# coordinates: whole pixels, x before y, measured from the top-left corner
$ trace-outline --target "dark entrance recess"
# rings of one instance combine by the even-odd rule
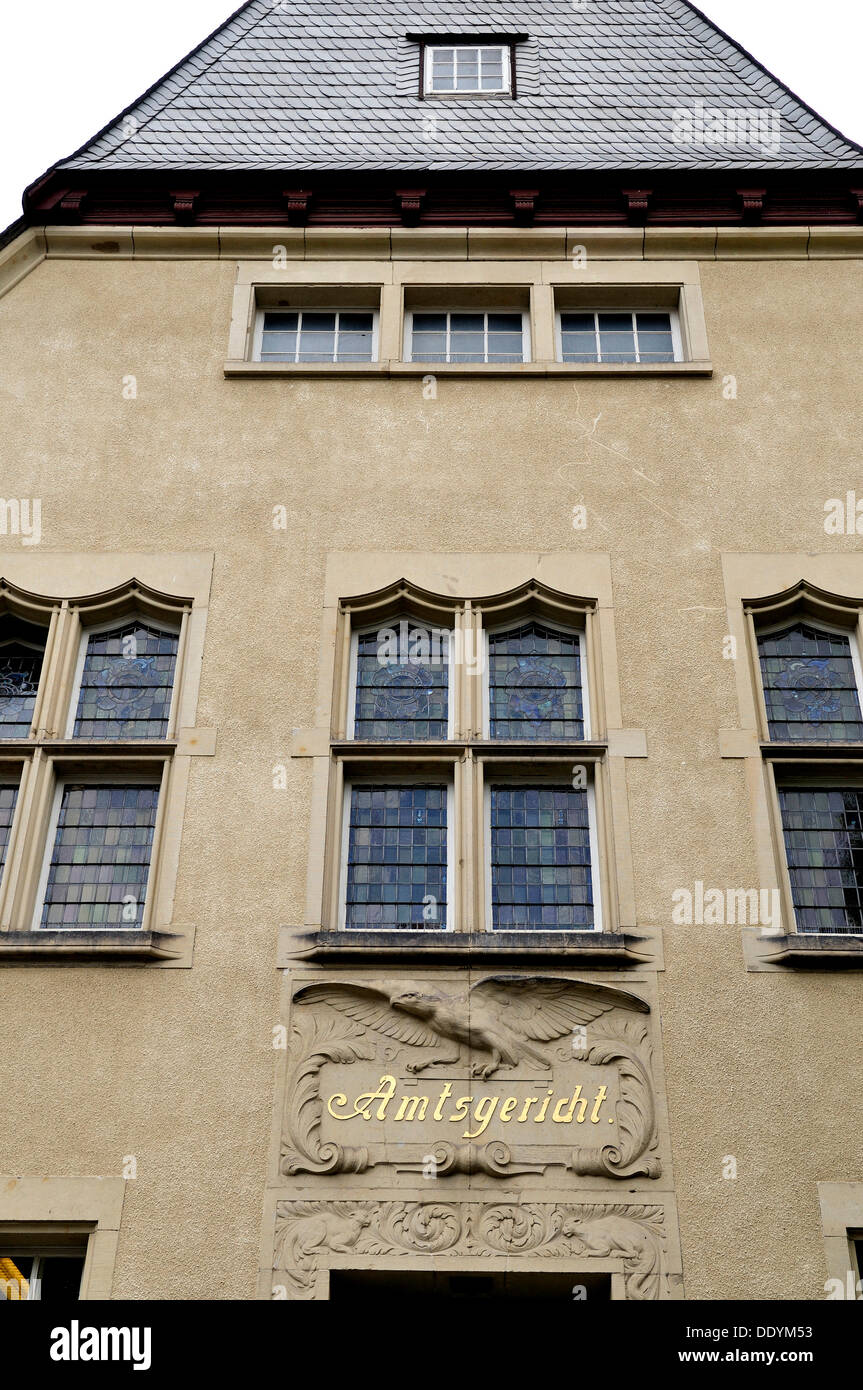
[[[575,1303],[607,1302],[611,1296],[611,1275],[554,1272],[531,1273],[501,1272],[485,1273],[397,1271],[330,1271],[330,1300],[342,1301],[419,1301],[440,1298],[452,1300],[485,1299],[530,1299]]]

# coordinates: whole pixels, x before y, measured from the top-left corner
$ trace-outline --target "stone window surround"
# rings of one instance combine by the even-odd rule
[[[238,263],[225,375],[229,377],[304,376],[605,376],[712,375],[697,261],[639,262],[635,260],[588,260],[580,266],[572,261],[511,260],[368,261],[288,260],[283,268],[245,260]],[[377,309],[379,314],[378,360],[368,363],[266,363],[252,361],[257,317],[262,306],[276,305],[279,289],[296,294],[297,304],[310,305],[318,289],[322,307],[353,307],[354,298]],[[557,316],[561,307],[583,307],[587,309],[621,308],[671,309],[678,317],[682,351],[681,360],[669,363],[564,363],[558,360]],[[406,326],[413,307],[526,309],[531,360],[513,363],[439,363],[406,361]],[[274,231],[272,246],[280,244]]]
[[[732,661],[741,726],[719,731],[720,757],[743,760],[748,788],[760,888],[779,891],[784,934],[771,936],[754,927],[743,927],[743,947],[747,970],[756,972],[806,968],[863,968],[863,937],[797,932],[777,792],[777,778],[788,774],[805,779],[859,779],[863,771],[863,747],[778,743],[769,739],[757,647],[757,631],[802,616],[853,633],[859,646],[863,638],[863,601],[851,596],[863,593],[863,556],[856,554],[725,554],[722,563],[727,610],[727,633],[736,639],[737,660]]]
[[[341,552],[329,555],[322,621],[319,689],[314,728],[296,731],[290,755],[313,760],[305,923],[281,931],[278,964],[284,968],[301,959],[416,959],[417,949],[437,958],[509,954],[553,959],[563,954],[607,965],[661,968],[661,934],[637,927],[624,759],[647,756],[645,732],[622,728],[609,557],[605,555],[467,555]],[[440,625],[451,622],[480,632],[479,607],[497,624],[499,613],[516,618],[535,612],[551,621],[580,614],[585,625],[586,671],[592,720],[590,741],[562,753],[549,744],[518,751],[482,737],[483,681],[455,664],[450,695],[454,713],[453,737],[418,750],[411,745],[356,743],[346,739],[352,626],[369,626],[370,615],[382,622],[407,612]],[[518,775],[529,762],[531,777],[570,777],[574,761],[587,766],[596,792],[603,930],[581,933],[486,930],[485,877],[474,849],[485,842],[483,786],[489,775]],[[451,891],[455,931],[435,933],[338,931],[345,784],[355,772],[395,777],[424,769],[456,780],[455,859],[464,865]],[[357,596],[359,574],[366,592]]]
[[[859,1269],[852,1243],[855,1237],[859,1240],[863,1225],[863,1181],[845,1181],[841,1182],[821,1182],[817,1184],[828,1279],[838,1279],[847,1290],[849,1283],[848,1275],[850,1270],[855,1285],[863,1276],[863,1269]]]
[[[30,738],[0,741],[0,766],[20,773],[21,782],[0,891],[0,965],[44,963],[146,964],[150,968],[189,968],[193,962],[194,926],[172,921],[181,835],[192,756],[213,756],[216,730],[195,728],[195,722],[213,558],[210,554],[153,555],[31,554],[4,557],[3,609],[25,616],[50,616],[45,656]],[[103,780],[109,775],[141,780],[142,775],[161,782],[146,906],[141,927],[118,932],[100,930],[33,931],[55,790],[63,778],[87,776]],[[90,741],[65,737],[84,629],[94,623],[133,615],[180,623],[180,639],[170,722],[165,740]]]
[[[80,1295],[80,1301],[108,1300],[111,1296],[126,1182],[122,1177],[76,1177],[0,1176],[0,1240],[44,1235],[47,1244],[59,1236],[79,1236],[87,1245]]]

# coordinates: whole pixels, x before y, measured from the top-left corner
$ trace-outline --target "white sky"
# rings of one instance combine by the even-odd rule
[[[32,0],[4,7],[0,68],[0,230],[20,215],[22,190],[55,162],[86,141],[238,7],[239,0],[148,0],[139,5],[116,0]],[[700,0],[699,7],[844,134],[863,144],[863,87],[859,75],[863,30],[863,0]]]

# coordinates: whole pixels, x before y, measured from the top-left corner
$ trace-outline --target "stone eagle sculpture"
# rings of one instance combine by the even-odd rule
[[[462,993],[452,994],[408,981],[381,981],[379,985],[328,983],[309,985],[296,992],[296,1002],[304,1004],[324,1003],[366,1028],[411,1047],[438,1049],[444,1040],[456,1044],[454,1051],[408,1063],[407,1070],[415,1074],[434,1066],[458,1062],[462,1047],[489,1054],[491,1060],[474,1062],[470,1074],[486,1080],[502,1069],[512,1069],[527,1059],[551,1069],[552,1062],[539,1045],[573,1033],[617,1006],[643,1013],[650,1012],[647,1003],[628,992],[561,978],[513,976],[496,976],[485,979]]]

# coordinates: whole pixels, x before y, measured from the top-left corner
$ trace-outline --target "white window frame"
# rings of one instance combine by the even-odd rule
[[[454,42],[426,45],[424,57],[423,94],[431,96],[460,97],[511,95],[513,90],[512,75],[512,52],[509,43],[480,43]],[[450,51],[454,53],[453,73],[455,82],[458,77],[458,52],[476,51],[478,55],[478,82],[482,74],[482,53],[497,52],[502,53],[502,86],[498,88],[484,88],[480,85],[474,88],[438,88],[433,83],[435,54]]]
[[[606,306],[599,308],[590,305],[557,307],[555,313],[555,336],[557,361],[570,366],[591,366],[592,362],[568,363],[564,362],[562,334],[562,314],[593,314],[596,351],[595,364],[609,363],[600,356],[600,336],[598,315],[608,313],[629,313],[632,318],[633,339],[636,347],[636,355],[634,363],[613,363],[609,365],[642,365],[652,367],[667,365],[656,361],[641,363],[638,352],[638,334],[636,316],[641,313],[659,313],[668,315],[670,319],[674,362],[684,361],[679,309],[665,305],[640,305],[634,308],[623,306]]]
[[[799,623],[807,624],[817,631],[848,638],[860,709],[863,719],[863,668],[856,631],[852,629],[823,622],[809,617],[805,614],[801,613],[768,626],[756,628],[755,638],[756,642],[755,661],[757,677],[761,694],[761,703],[764,715],[766,740],[773,743],[770,733],[763,674],[760,663],[760,639],[786,631]],[[792,742],[811,745],[819,740],[796,740]]]
[[[491,932],[521,932],[532,935],[545,931],[561,933],[579,931],[599,934],[604,930],[598,839],[595,785],[595,769],[591,770],[587,786],[589,847],[591,860],[590,871],[594,913],[594,926],[587,928],[495,927],[491,857],[492,847],[491,800],[492,786],[521,786],[532,785],[573,790],[570,782],[539,777],[533,780],[526,776],[521,778],[495,777],[493,764],[486,763],[484,771],[484,866],[486,913],[486,931]]]
[[[418,307],[405,312],[405,361],[413,363],[413,323],[415,313],[423,314],[434,313],[447,315],[446,342],[446,357],[439,359],[440,365],[453,365],[466,368],[479,365],[507,367],[516,363],[488,363],[488,315],[497,313],[506,314],[520,314],[522,321],[522,362],[531,362],[530,311],[519,307],[495,306],[490,308],[471,305],[461,307],[457,303],[440,308],[430,307]],[[482,363],[451,363],[451,315],[460,314],[484,314],[483,343],[484,347]],[[421,365],[428,365],[431,372],[438,359],[418,359]]]
[[[373,318],[372,341],[372,354],[369,362],[379,362],[380,313],[379,308],[366,304],[354,305],[340,303],[336,306],[332,305],[315,306],[311,305],[291,306],[261,305],[257,306],[253,340],[253,361],[262,361],[264,322],[266,313],[295,313],[300,317],[297,334],[297,342],[294,359],[280,359],[284,365],[315,365],[315,362],[300,362],[301,319],[305,313],[328,313],[336,315],[336,326],[334,332],[334,357],[315,359],[323,365],[339,365],[338,348],[340,333],[340,314],[345,313],[371,313]],[[351,362],[346,365],[362,366],[366,362],[364,358],[362,362]]]
[[[343,792],[342,827],[339,886],[339,930],[353,932],[362,930],[403,934],[414,930],[426,933],[450,934],[456,930],[455,833],[454,821],[455,799],[454,774],[446,777],[431,770],[426,774],[393,774],[383,771],[379,776],[371,773],[345,780]],[[372,785],[385,785],[389,787],[432,784],[445,786],[447,791],[446,804],[447,823],[446,852],[448,921],[446,926],[400,927],[387,926],[360,928],[348,928],[346,923],[347,909],[346,895],[347,887],[351,802],[354,788]]]
[[[156,860],[164,807],[166,782],[165,777],[166,763],[159,762],[157,775],[126,772],[120,764],[115,771],[107,772],[103,770],[89,772],[85,769],[74,774],[64,774],[56,778],[37,890],[31,930],[35,932],[59,932],[70,935],[77,932],[106,933],[121,931],[133,934],[147,930],[153,904],[152,894],[154,865]],[[87,926],[59,927],[43,926],[41,920],[52,856],[56,838],[63,793],[67,784],[90,783],[94,785],[156,786],[158,795],[150,861],[146,881],[144,907],[140,926],[97,927]]]
[[[95,625],[83,627],[79,643],[72,694],[67,721],[65,737],[70,740],[80,737],[74,734],[74,729],[80,697],[84,666],[90,637],[115,630],[132,622],[138,622],[164,633],[177,636],[178,642],[170,704],[168,709],[166,739],[171,739],[178,691],[178,681],[181,652],[182,623],[172,624],[138,613],[131,614]],[[81,740],[85,742],[96,742],[107,747],[112,743],[125,742],[122,738],[95,740]]]
[[[87,1253],[86,1249],[70,1249],[66,1247],[41,1246],[38,1251],[30,1250],[11,1250],[8,1257],[15,1261],[22,1258],[32,1258],[33,1263],[31,1273],[28,1280],[28,1293],[26,1301],[41,1301],[42,1279],[42,1263],[47,1258],[64,1258],[80,1260],[82,1264],[78,1295],[80,1300],[81,1285],[83,1284]]]
[[[490,635],[510,632],[532,620],[568,636],[577,636],[579,644],[579,659],[582,682],[582,697],[584,730],[582,740],[548,740],[555,743],[578,742],[589,742],[591,737],[591,718],[589,684],[586,655],[586,635],[584,629],[566,626],[556,622],[551,622],[537,615],[495,625],[491,628],[483,628],[484,660],[483,695],[483,736],[486,741],[493,741],[490,729]],[[522,742],[514,739],[499,739],[495,743]]]
[[[351,636],[350,653],[350,667],[348,689],[348,704],[346,724],[346,739],[355,739],[356,713],[356,702],[359,636],[372,632],[377,633],[387,626],[398,629],[398,625],[403,619],[420,627],[424,624],[418,619],[406,614],[388,623],[381,622],[353,629]],[[455,717],[453,693],[454,661],[454,627],[439,629],[450,633],[447,657],[447,741],[453,738]],[[400,740],[381,741],[381,746],[391,743],[396,743]],[[422,740],[417,742],[437,742],[437,740]]]

